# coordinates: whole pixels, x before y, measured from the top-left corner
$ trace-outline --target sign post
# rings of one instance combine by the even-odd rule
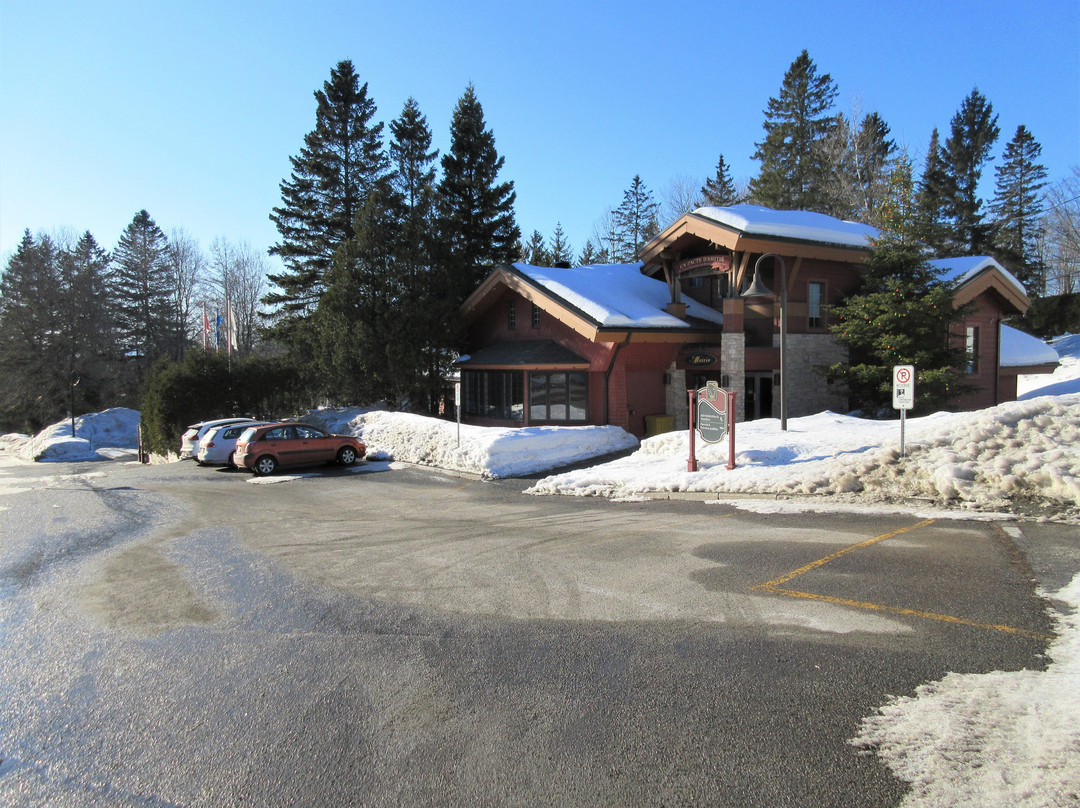
[[[709,381],[706,387],[696,390],[688,390],[690,408],[689,419],[689,428],[690,457],[688,461],[688,471],[698,471],[696,455],[695,437],[698,432],[702,440],[708,443],[720,443],[727,437],[729,449],[727,469],[734,469],[734,427],[735,393],[722,390],[715,381]]]
[[[900,410],[901,431],[900,448],[900,455],[905,457],[906,451],[905,440],[906,412],[913,407],[915,392],[915,368],[911,365],[894,366],[892,370],[893,380],[893,407]]]
[[[455,409],[457,428],[457,447],[460,448],[461,407],[461,381],[455,381]]]

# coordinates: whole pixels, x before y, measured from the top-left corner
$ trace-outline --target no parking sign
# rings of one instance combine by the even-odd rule
[[[903,410],[907,410],[913,408],[915,389],[915,370],[913,365],[893,366],[893,408]]]

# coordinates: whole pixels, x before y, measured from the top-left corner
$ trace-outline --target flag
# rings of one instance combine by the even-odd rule
[[[209,344],[210,324],[206,310],[205,302],[203,306],[204,329],[202,337],[203,347],[204,351],[209,350]]]
[[[221,344],[221,334],[222,316],[220,310],[218,310],[216,321],[216,334],[215,345],[218,352],[220,352]]]
[[[227,348],[230,355],[233,350],[238,348],[237,344],[236,325],[233,309],[231,305],[231,301],[227,298],[226,304],[227,322]]]

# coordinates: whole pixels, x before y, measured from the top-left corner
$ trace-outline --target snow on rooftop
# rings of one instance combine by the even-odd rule
[[[869,248],[871,239],[876,237],[879,231],[871,226],[855,222],[842,220],[824,214],[807,211],[783,211],[755,205],[741,204],[728,207],[703,207],[695,210],[694,214],[715,221],[744,233],[859,248]]]
[[[1003,324],[1001,328],[1001,336],[1000,349],[1001,354],[1000,363],[1002,367],[1019,367],[1032,365],[1055,364],[1059,361],[1059,355],[1054,348],[1037,338],[1019,330]]]
[[[962,256],[958,257],[932,259],[928,263],[940,272],[946,280],[956,281],[962,284],[967,283],[986,269],[995,268],[1018,290],[1026,296],[1026,291],[1022,283],[1010,272],[993,258],[988,256]]]
[[[538,267],[515,262],[513,268],[533,282],[577,308],[603,327],[670,328],[691,328],[690,323],[666,312],[663,308],[671,301],[667,283],[641,274],[642,263],[594,265],[571,268]],[[685,299],[687,316],[719,324],[723,322],[722,313],[691,299]]]

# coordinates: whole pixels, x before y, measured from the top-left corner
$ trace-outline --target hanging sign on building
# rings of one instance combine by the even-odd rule
[[[698,270],[707,270],[713,273],[719,273],[729,271],[732,265],[731,255],[712,255],[682,260],[674,264],[675,273],[679,275]]]
[[[685,360],[686,367],[708,367],[716,364],[717,359],[714,354],[702,352],[695,352],[686,355]]]

